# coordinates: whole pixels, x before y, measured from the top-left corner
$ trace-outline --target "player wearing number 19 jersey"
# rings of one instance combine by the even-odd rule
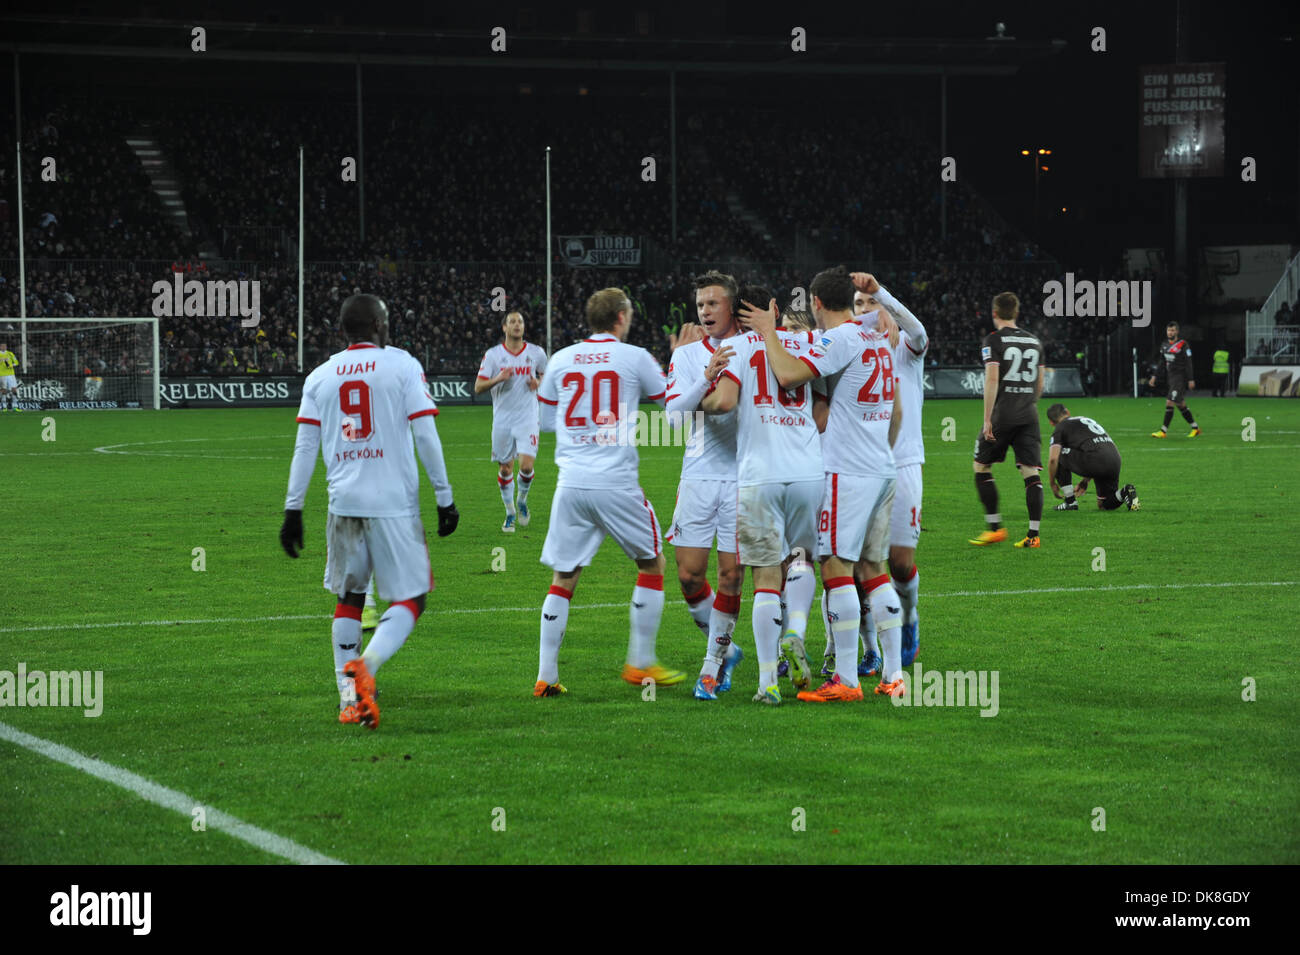
[[[558,658],[576,582],[606,537],[611,535],[639,570],[631,604],[631,633],[623,680],[638,685],[648,681],[667,686],[683,681],[686,674],[659,666],[655,656],[655,642],[664,604],[662,534],[653,508],[638,484],[638,455],[628,423],[643,399],[663,404],[665,393],[664,376],[656,360],[645,349],[624,343],[633,317],[632,303],[620,288],[606,288],[590,296],[586,306],[587,321],[592,333],[586,340],[556,352],[538,393],[542,408],[542,429],[556,432],[557,485],[540,561],[554,570],[552,584],[542,606],[538,673],[533,696],[548,697],[568,692],[559,681]]]
[[[1005,460],[1008,448],[1014,449],[1016,463],[1024,480],[1029,521],[1028,534],[1015,547],[1040,548],[1039,530],[1043,506],[1043,491],[1041,479],[1041,440],[1037,405],[1044,383],[1043,348],[1038,338],[1015,324],[1019,314],[1019,300],[1012,292],[1003,292],[993,299],[994,332],[984,339],[981,356],[985,366],[984,403],[984,422],[975,447],[973,467],[977,492],[985,510],[988,529],[969,543],[983,546],[1007,540],[1007,532],[1001,526],[997,490],[991,472],[991,465]]]
[[[787,593],[788,629],[782,638],[781,587],[783,559],[797,548],[808,554],[816,554],[816,519],[822,480],[822,451],[808,386],[782,389],[768,365],[763,335],[770,334],[791,352],[808,353],[809,335],[775,330],[776,313],[774,301],[765,313],[747,302],[740,315],[755,331],[727,342],[736,351],[701,408],[712,415],[737,410],[738,507],[737,530],[740,563],[753,569],[755,594],[752,617],[760,673],[756,701],[778,706],[781,700],[777,684],[778,651],[798,659],[799,666],[791,666],[791,679],[806,687],[808,668],[803,644],[814,587],[806,587]]]
[[[424,609],[433,579],[419,507],[418,480],[412,438],[437,496],[440,537],[451,533],[459,522],[433,417],[438,413],[419,362],[404,350],[387,347],[387,307],[372,295],[352,295],[342,305],[340,323],[351,344],[315,369],[306,379],[297,418],[298,428],[280,542],[290,557],[297,557],[303,541],[302,508],[319,449],[325,460],[329,497],[324,587],[338,597],[332,629],[341,722],[378,727],[374,674],[404,643]],[[373,571],[379,596],[391,602],[363,654],[358,654],[365,589]]]

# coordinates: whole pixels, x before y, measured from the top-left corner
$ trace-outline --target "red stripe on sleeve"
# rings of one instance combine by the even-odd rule
[[[732,373],[728,370],[724,370],[721,375],[729,378],[737,384],[738,388],[741,384],[740,380]]]
[[[413,420],[419,417],[432,415],[436,417],[439,413],[438,409],[426,409],[407,416],[409,420]]]
[[[296,420],[297,423],[314,425],[319,427],[321,425],[319,420],[302,417],[297,417]]]
[[[538,395],[538,400],[543,403],[554,406],[558,405],[558,400],[552,400],[539,396]]]
[[[664,397],[665,393],[661,391],[661,392],[655,395],[649,396],[644,400],[651,401],[656,401]]]
[[[819,369],[805,356],[796,356],[809,367],[817,377],[823,376]]]

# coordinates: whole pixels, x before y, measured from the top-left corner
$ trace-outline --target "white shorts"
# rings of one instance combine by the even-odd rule
[[[817,516],[822,490],[817,480],[788,483],[774,483],[739,487],[738,496],[737,534],[740,564],[749,567],[778,567],[791,550],[802,547],[811,559],[815,559],[817,542]]]
[[[16,376],[10,375],[0,376],[0,390],[15,390],[17,387],[17,381]]]
[[[557,571],[566,572],[589,565],[607,535],[613,538],[628,557],[635,560],[652,558],[662,554],[662,536],[655,512],[640,488],[578,488],[560,485],[553,496],[546,537],[540,559],[542,563]]]
[[[922,497],[922,464],[901,465],[897,470],[897,479],[892,510],[890,538],[890,545],[915,549],[918,545],[921,527]]]
[[[672,523],[666,540],[675,546],[712,549],[716,537],[718,550],[734,554],[737,550],[737,486],[736,481],[682,480],[679,485]]]
[[[888,557],[890,520],[896,479],[827,473],[824,480],[824,489],[819,524],[819,549],[822,557],[835,556],[854,564],[860,559],[883,561]]]
[[[416,598],[435,589],[423,525],[419,517],[368,518],[346,517],[329,514],[327,522],[327,558],[323,587],[336,595],[366,592],[373,570],[377,596],[389,602]]]
[[[518,455],[536,457],[538,452],[539,427],[535,422],[498,428],[494,426],[492,433],[492,445],[491,460],[497,463],[512,463]]]

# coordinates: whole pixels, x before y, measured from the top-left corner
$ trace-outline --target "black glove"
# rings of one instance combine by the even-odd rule
[[[446,537],[453,533],[457,528],[460,516],[454,502],[446,507],[438,507],[438,537]]]
[[[286,509],[284,521],[280,530],[280,543],[290,558],[298,558],[298,550],[304,549],[302,514],[301,510],[290,510]]]

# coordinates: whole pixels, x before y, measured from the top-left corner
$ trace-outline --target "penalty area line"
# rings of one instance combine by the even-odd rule
[[[265,852],[298,864],[342,865],[346,863],[318,853],[291,840],[254,826],[178,791],[170,789],[129,771],[83,754],[62,745],[31,735],[0,722],[0,738],[21,747],[127,790],[146,801],[186,816],[192,816],[194,807],[202,807],[205,812],[205,824]]]
[[[1011,590],[964,590],[921,594],[926,600],[956,598],[1014,596],[1044,594],[1113,592],[1248,587],[1291,587],[1300,585],[1300,581],[1285,580],[1281,581],[1259,581],[1205,582],[1170,584],[1135,584],[1015,589]],[[107,628],[193,626],[230,623],[258,623],[292,621],[311,621],[322,622],[331,619],[329,613],[311,614],[141,621],[118,621],[0,628],[0,633],[20,633],[98,629]],[[454,615],[494,613],[538,613],[539,605],[500,607],[446,608],[430,605],[427,613]],[[577,605],[570,609],[578,611],[601,609],[626,608],[629,604],[625,601]]]

